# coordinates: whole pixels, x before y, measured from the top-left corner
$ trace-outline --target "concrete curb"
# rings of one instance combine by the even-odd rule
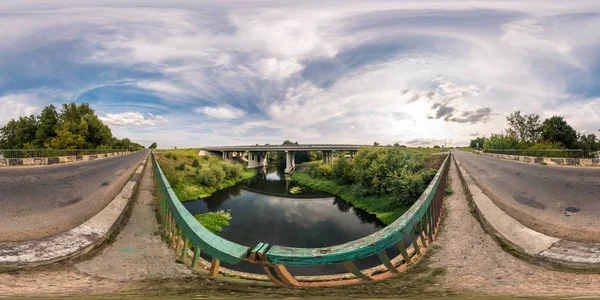
[[[118,195],[101,211],[84,223],[66,232],[44,239],[21,242],[0,243],[0,268],[23,268],[50,264],[83,256],[107,240],[119,229],[138,187],[148,156],[146,156],[137,168],[132,177]]]
[[[89,155],[57,156],[59,157],[45,157],[23,158],[0,158],[0,167],[33,166],[53,165],[57,164],[77,162],[84,161],[88,161],[130,154],[136,152],[115,152],[113,153],[109,153]]]
[[[485,195],[468,172],[460,163],[457,158],[453,156],[465,191],[469,200],[474,205],[481,223],[488,232],[494,235],[501,244],[521,255],[539,262],[555,266],[576,269],[600,269],[600,244],[565,240],[545,235],[526,227],[497,207],[489,197]]]

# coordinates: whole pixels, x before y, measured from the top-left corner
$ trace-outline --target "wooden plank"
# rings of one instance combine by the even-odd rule
[[[343,264],[347,271],[351,273],[357,277],[365,280],[372,281],[372,278],[368,276],[363,273],[357,268],[353,262],[349,261],[348,262],[344,262]]]
[[[278,265],[272,265],[273,269],[277,272],[279,279],[285,283],[286,284],[292,286],[300,286],[300,284],[289,272],[285,267],[286,266]]]
[[[398,273],[398,272],[391,262],[384,249],[383,251],[379,252],[378,255],[379,259],[381,260],[383,264],[390,272],[394,273]]]
[[[196,246],[195,245],[194,252],[191,264],[191,268],[194,269],[197,267],[197,262],[199,258],[201,253],[201,249]]]
[[[406,264],[408,264],[412,263],[412,261],[407,251],[405,246],[404,245],[403,240],[401,240],[397,245],[401,254],[403,257]]]
[[[220,265],[220,261],[218,258],[214,257],[213,256],[211,263],[210,269],[209,272],[209,276],[214,277],[218,276],[219,275]]]
[[[287,284],[280,280],[278,278],[275,274],[275,272],[276,271],[272,270],[271,266],[267,265],[263,267],[266,273],[270,279],[272,281],[278,285],[283,286],[287,286]]]
[[[189,240],[186,236],[183,240],[183,244],[180,258],[183,260],[185,259],[186,253],[188,248],[187,244],[188,245]]]

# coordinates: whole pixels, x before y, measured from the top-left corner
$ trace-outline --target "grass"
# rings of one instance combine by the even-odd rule
[[[394,209],[390,210],[389,203],[393,202],[394,196],[389,195],[379,196],[374,195],[364,196],[359,196],[355,186],[347,185],[340,185],[332,180],[318,179],[312,178],[309,174],[302,172],[293,172],[291,179],[302,185],[307,186],[313,189],[329,193],[338,196],[344,200],[349,202],[354,206],[373,214],[386,225],[392,223],[409,208],[405,206],[396,206]]]
[[[256,175],[256,170],[244,168],[239,177],[221,180],[212,185],[201,184],[198,180],[198,174],[203,169],[210,169],[212,164],[222,166],[228,164],[234,164],[234,163],[222,161],[219,157],[205,156],[201,157],[196,155],[180,154],[181,153],[190,153],[191,149],[176,149],[181,150],[179,153],[169,152],[156,153],[156,158],[172,188],[179,199],[183,202],[207,197],[219,190],[232,186],[241,181],[251,178]],[[194,160],[198,160],[198,166],[194,167]]]
[[[475,155],[479,151],[473,148],[467,147],[461,147],[459,148],[458,149],[465,152],[475,153]]]
[[[439,153],[448,152],[449,149],[447,148],[416,148],[413,147],[409,148],[405,148],[415,153],[424,154],[428,154]]]
[[[219,211],[200,214],[195,215],[195,218],[207,229],[213,233],[217,234],[221,232],[224,229],[222,228],[230,225],[229,222],[232,218],[230,210],[227,211],[221,210]]]
[[[162,152],[166,153],[169,152],[178,155],[187,155],[198,156],[199,153],[201,149],[199,148],[187,148],[183,149],[156,149],[156,152]]]

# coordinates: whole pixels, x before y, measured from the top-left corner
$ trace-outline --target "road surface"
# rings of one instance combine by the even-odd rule
[[[12,167],[0,168],[0,242],[13,241],[20,241],[43,238],[67,231],[85,222],[104,208],[120,191],[148,151],[147,150],[120,156],[90,161],[47,166],[29,167]]]
[[[600,242],[600,168],[586,167],[569,167],[537,165],[492,158],[459,151],[453,151],[455,156],[467,170],[482,189],[492,200],[497,206],[526,226],[550,236],[572,240],[594,242]]]

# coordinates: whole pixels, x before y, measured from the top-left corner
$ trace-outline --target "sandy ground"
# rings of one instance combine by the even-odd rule
[[[476,219],[472,216],[454,164],[449,172],[454,193],[445,201],[445,214],[442,228],[429,254],[418,264],[407,272],[389,280],[360,285],[329,288],[292,288],[266,287],[212,279],[190,275],[188,270],[175,262],[175,256],[156,234],[156,223],[151,204],[152,187],[151,168],[146,168],[131,218],[128,224],[113,243],[103,249],[91,260],[73,264],[64,264],[24,271],[0,272],[0,296],[32,296],[59,297],[67,295],[86,298],[96,295],[127,299],[140,296],[155,296],[176,295],[177,299],[193,297],[220,298],[255,297],[330,297],[337,298],[360,297],[417,297],[424,299],[430,296],[467,296],[484,299],[489,295],[504,296],[600,296],[600,274],[581,274],[551,270],[526,262],[507,253],[488,235],[484,232]]]

